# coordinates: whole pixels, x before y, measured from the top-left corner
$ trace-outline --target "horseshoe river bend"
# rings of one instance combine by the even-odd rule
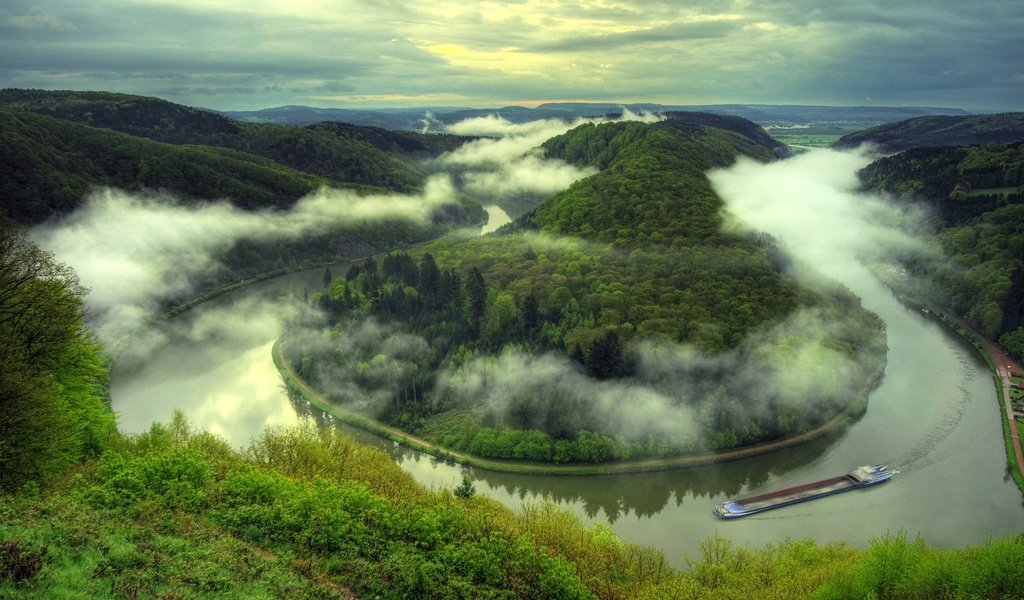
[[[885,287],[864,270],[845,283],[886,322],[889,347],[888,364],[881,382],[871,393],[866,413],[852,424],[809,443],[750,458],[708,466],[650,473],[586,476],[513,475],[474,469],[476,493],[488,494],[516,509],[547,498],[589,523],[608,523],[625,541],[658,547],[677,565],[698,554],[700,539],[718,533],[738,543],[756,547],[788,538],[865,545],[873,537],[902,530],[938,547],[967,545],[1024,530],[1024,502],[1007,472],[999,409],[990,371],[973,349],[934,320],[900,303]],[[266,427],[292,424],[310,413],[309,407],[289,400],[271,356],[273,342],[286,326],[288,308],[301,304],[305,294],[320,287],[323,270],[318,268],[261,281],[216,297],[137,337],[121,354],[111,374],[112,405],[125,432],[143,432],[155,421],[167,421],[174,407],[181,409],[195,426],[221,435],[235,446],[243,446]],[[868,463],[888,465],[899,472],[888,484],[728,522],[713,517],[711,508],[729,498],[755,494],[836,475]],[[426,486],[454,488],[461,480],[462,468],[354,429],[348,433],[385,450],[413,477]]]

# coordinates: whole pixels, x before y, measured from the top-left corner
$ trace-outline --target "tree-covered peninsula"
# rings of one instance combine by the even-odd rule
[[[353,267],[314,298],[327,315],[327,327],[287,335],[287,357],[302,377],[343,408],[385,421],[448,448],[485,457],[561,463],[589,463],[724,450],[784,438],[819,426],[854,404],[884,360],[885,342],[879,319],[861,308],[858,299],[835,286],[806,287],[789,275],[789,260],[767,235],[743,230],[736,215],[726,215],[704,172],[731,164],[740,155],[770,161],[773,151],[745,131],[702,124],[684,115],[655,124],[628,122],[581,126],[544,144],[545,155],[599,171],[553,196],[496,234],[466,241],[443,240],[412,253],[393,253]]]

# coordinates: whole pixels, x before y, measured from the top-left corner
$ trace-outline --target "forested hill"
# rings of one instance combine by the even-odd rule
[[[936,261],[917,259],[908,261],[906,266],[924,290],[924,300],[945,305],[966,316],[989,336],[999,340],[1015,357],[1024,358],[1024,142],[1005,145],[967,146],[913,149],[876,161],[860,172],[865,189],[888,192],[898,201],[923,205],[931,217],[931,226],[942,251],[942,259]]]
[[[79,206],[92,188],[110,186],[128,190],[149,189],[170,191],[187,199],[212,200],[226,198],[245,208],[278,207],[290,206],[301,197],[324,185],[342,186],[346,184],[291,168],[262,157],[222,148],[188,145],[173,145],[31,113],[20,113],[0,109],[0,205],[9,218],[25,224],[37,224],[55,215],[67,214]]]
[[[144,143],[147,139],[182,146],[179,152],[166,147],[159,154],[181,157],[200,165],[201,170],[230,179],[248,179],[248,175],[239,176],[240,167],[221,169],[222,157],[230,157],[234,163],[250,163],[254,174],[248,184],[261,188],[268,178],[256,172],[272,166],[280,180],[270,187],[297,187],[293,179],[316,180],[315,185],[336,182],[381,187],[401,191],[419,190],[427,176],[416,159],[440,154],[462,143],[466,138],[443,135],[425,135],[332,123],[304,127],[246,124],[156,98],[101,92],[58,92],[7,89],[0,91],[0,109],[10,113],[4,120],[5,154],[11,156],[25,155],[23,166],[33,168],[23,174],[35,188],[53,187],[44,181],[33,181],[34,173],[61,172],[61,178],[80,179],[95,184],[109,184],[110,168],[95,168],[96,163],[117,163],[119,185],[133,174],[147,185],[142,157],[152,155],[158,146]],[[74,139],[59,151],[80,154],[76,143],[88,142],[87,165],[69,160],[54,165],[55,148],[66,133]],[[162,187],[191,196],[197,194],[173,171],[153,173]],[[278,205],[298,197],[274,189],[257,191],[254,205]],[[202,198],[223,197],[216,184]],[[6,172],[4,182],[9,186],[24,187],[23,181],[13,181]],[[100,131],[116,131],[132,136],[106,136]],[[45,116],[52,120],[32,119],[33,114]],[[36,198],[36,204],[47,204],[47,198]],[[68,199],[61,199],[58,205],[67,207]],[[219,157],[214,165],[205,157]],[[41,141],[31,141],[33,135],[41,136]],[[267,193],[277,199],[269,203]],[[155,165],[146,163],[152,172]]]
[[[783,437],[818,426],[848,406],[885,355],[880,323],[849,293],[826,295],[803,287],[784,272],[787,262],[768,236],[740,234],[723,229],[723,205],[704,173],[708,168],[728,166],[740,155],[771,161],[774,150],[738,133],[682,119],[653,124],[630,122],[580,126],[543,144],[547,156],[599,168],[494,235],[462,241],[440,240],[410,255],[394,254],[352,270],[315,297],[329,316],[329,332],[289,335],[288,359],[306,379],[338,405],[380,419],[451,449],[487,457],[554,462],[597,462],[732,448]],[[762,390],[754,404],[746,400],[750,385],[725,355],[744,352],[743,369],[763,383],[788,359],[778,358],[795,349],[759,343],[757,335],[799,316],[792,340],[800,339],[802,378],[837,382],[826,390]],[[632,399],[654,397],[669,416],[658,427],[622,426],[645,418]],[[600,397],[599,379],[624,391],[613,403]],[[678,356],[679,347],[705,357],[698,368]],[[800,329],[820,318],[830,323],[827,328]]]
[[[728,166],[740,154],[763,160],[772,159],[777,144],[756,125],[742,119],[708,115],[713,123],[723,119],[730,130],[695,122],[691,115],[681,114],[657,124],[621,123],[604,126],[585,125],[547,142],[543,146],[548,155],[572,163],[601,169],[602,173],[587,179],[541,204],[532,216],[527,217],[543,230],[617,242],[651,242],[678,245],[691,244],[694,237],[706,238],[719,234],[721,202],[711,189],[703,173],[710,168]],[[738,121],[746,124],[738,134],[735,130]]]
[[[104,92],[57,91],[5,89],[0,91],[0,108],[36,113],[165,142],[219,146],[251,151],[260,149],[259,137],[274,137],[266,132],[299,131],[328,132],[350,143],[363,142],[383,151],[412,155],[437,154],[454,148],[472,138],[442,134],[423,134],[407,131],[394,131],[375,126],[354,125],[325,118],[304,127],[285,127],[262,123],[241,122],[218,113],[177,104],[159,98]]]
[[[1024,112],[998,114],[963,116],[926,116],[877,126],[844,136],[834,144],[839,148],[853,148],[865,143],[872,143],[888,154],[919,147],[957,146],[961,145],[1004,144],[1024,140]]]
[[[0,215],[30,226],[72,212],[84,203],[92,190],[105,187],[119,188],[152,200],[155,192],[166,193],[179,204],[226,200],[245,210],[285,209],[321,187],[351,189],[359,193],[416,192],[424,188],[427,176],[419,159],[440,154],[465,141],[454,136],[391,133],[381,129],[326,123],[304,127],[246,124],[158,99],[101,92],[56,92],[0,90]],[[320,233],[287,243],[244,241],[222,259],[228,269],[205,282],[194,282],[198,290],[282,268],[371,254],[391,247],[428,240],[458,226],[479,223],[484,215],[480,205],[453,197],[420,223],[398,217],[332,225]]]

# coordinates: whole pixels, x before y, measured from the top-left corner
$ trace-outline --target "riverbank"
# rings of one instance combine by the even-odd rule
[[[263,272],[241,280],[215,288],[189,299],[176,303],[160,313],[146,318],[130,331],[104,348],[111,367],[118,357],[128,346],[136,335],[151,328],[156,325],[170,320],[204,303],[226,294],[242,289],[256,283],[298,272],[320,268],[327,268],[339,265],[349,265],[359,261],[365,260],[365,258],[344,258],[331,261],[320,261]]]
[[[505,473],[540,475],[601,475],[635,473],[680,469],[732,461],[777,451],[809,442],[820,438],[863,411],[870,391],[879,381],[885,370],[885,362],[881,363],[866,381],[857,396],[857,400],[830,420],[816,428],[786,439],[722,452],[654,459],[593,464],[556,464],[490,459],[451,450],[380,422],[338,407],[298,376],[284,358],[282,338],[277,338],[272,349],[273,361],[286,385],[299,394],[319,410],[345,423],[438,458],[473,467]]]
[[[1017,361],[1008,356],[1003,349],[989,339],[968,321],[949,310],[929,304],[926,299],[907,286],[904,279],[894,275],[893,271],[876,266],[872,271],[888,288],[900,303],[933,317],[949,331],[955,334],[973,347],[986,363],[993,374],[993,381],[1001,417],[1001,424],[1006,452],[1007,469],[1020,491],[1024,495],[1024,457],[1016,420],[1011,405],[1011,383],[1014,376],[1024,376],[1024,367]]]
[[[993,379],[1000,408],[1001,424],[1006,450],[1008,471],[1023,495],[1024,493],[1024,454],[1011,402],[1012,377],[1024,375],[1024,367],[1010,357],[996,344],[987,338],[967,321],[942,308],[930,307],[928,309],[946,327],[970,343],[983,358],[994,373]]]

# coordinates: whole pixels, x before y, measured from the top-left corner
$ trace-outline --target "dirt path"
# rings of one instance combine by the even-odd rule
[[[284,358],[282,341],[278,338],[272,350],[274,361],[286,383],[294,388],[320,410],[350,424],[443,459],[449,459],[462,464],[494,471],[527,474],[585,475],[634,473],[676,469],[725,462],[767,453],[809,442],[826,434],[846,419],[849,413],[848,408],[817,428],[792,437],[768,443],[723,452],[684,456],[586,465],[574,464],[570,465],[489,459],[453,451],[380,422],[340,408],[330,403],[328,399],[299,377]],[[866,394],[885,370],[882,364],[861,390],[861,394]]]

